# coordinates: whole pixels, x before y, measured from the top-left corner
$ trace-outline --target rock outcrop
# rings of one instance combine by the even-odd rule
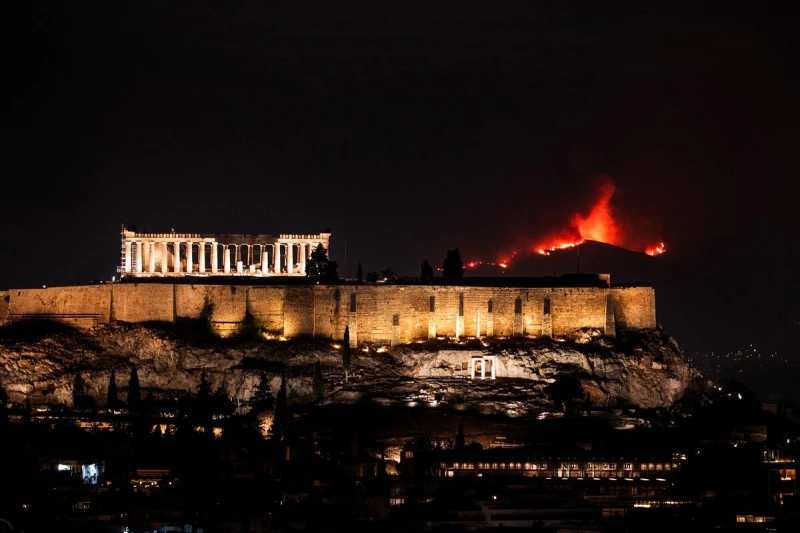
[[[3,328],[0,332],[0,381],[14,403],[29,399],[32,404],[71,404],[73,379],[79,371],[87,386],[87,393],[104,405],[111,369],[115,370],[121,399],[125,399],[130,369],[135,365],[143,391],[151,391],[155,397],[176,396],[196,392],[203,369],[215,389],[223,386],[230,395],[246,405],[263,375],[271,381],[271,390],[276,391],[283,373],[287,377],[290,403],[310,402],[313,367],[318,359],[323,367],[326,402],[341,403],[370,400],[378,403],[421,402],[516,416],[532,414],[552,407],[542,390],[560,375],[567,374],[577,378],[594,405],[608,406],[623,403],[644,408],[668,407],[678,400],[699,374],[687,361],[676,343],[659,329],[631,331],[613,339],[602,337],[598,331],[578,331],[567,339],[508,339],[436,340],[396,346],[361,346],[353,349],[352,369],[346,382],[341,363],[341,347],[331,340],[309,339],[216,339],[183,332],[173,326],[153,325],[108,324],[89,330],[77,330],[54,323],[32,322]],[[493,356],[497,380],[469,380],[470,359]]]

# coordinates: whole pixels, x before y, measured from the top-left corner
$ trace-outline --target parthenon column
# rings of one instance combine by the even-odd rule
[[[230,273],[231,265],[231,257],[233,252],[228,245],[225,245],[223,249],[224,257],[223,255],[224,267],[223,272],[226,274]]]
[[[155,243],[153,242],[148,243],[149,249],[149,259],[148,272],[155,273]]]
[[[180,248],[180,242],[176,241],[174,244],[174,254],[173,271],[176,273],[181,273]]]
[[[307,243],[302,243],[300,246],[300,274],[305,275],[306,273],[306,263],[307,247]]]
[[[294,252],[293,248],[295,246],[291,243],[287,243],[287,273],[291,275],[294,271]]]
[[[124,271],[127,273],[131,272],[131,242],[125,240],[124,247],[125,245]]]
[[[192,242],[190,241],[186,243],[187,266],[186,271],[188,273],[192,273],[193,269],[193,257]]]
[[[198,268],[198,273],[205,273],[205,242],[198,242],[198,261],[199,259]]]
[[[168,243],[165,241],[160,242],[161,248],[161,273],[168,273]]]
[[[136,242],[136,272],[141,274],[143,270],[143,242],[139,241],[140,242]]]
[[[281,255],[280,244],[281,243],[277,242],[273,244],[274,253],[273,256],[274,262],[274,273],[278,276],[281,272]]]
[[[218,272],[218,250],[219,244],[216,242],[211,242],[211,272],[215,274]]]

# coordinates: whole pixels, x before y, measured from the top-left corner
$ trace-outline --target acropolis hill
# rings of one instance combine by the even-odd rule
[[[305,277],[306,261],[314,247],[328,244],[330,234],[265,236],[213,236],[194,234],[141,234],[124,230],[119,282],[80,286],[16,289],[0,292],[0,378],[11,393],[46,400],[47,394],[64,402],[69,398],[70,373],[82,366],[100,398],[106,385],[108,368],[138,366],[142,385],[163,393],[194,390],[198,372],[204,368],[245,402],[249,398],[256,374],[253,369],[267,365],[278,379],[280,367],[298,370],[288,373],[299,401],[310,391],[310,366],[318,359],[325,365],[331,400],[361,396],[379,381],[382,392],[392,395],[382,373],[430,381],[428,387],[460,390],[477,379],[522,380],[529,397],[541,396],[541,389],[562,372],[579,376],[589,397],[606,403],[621,400],[640,406],[668,405],[679,399],[695,374],[674,342],[657,326],[654,288],[647,286],[614,286],[606,273],[540,278],[462,278],[457,281],[397,284],[344,282],[320,283]],[[346,327],[356,356],[352,379],[342,382],[340,345]],[[65,324],[68,330],[46,327],[34,343],[18,344],[14,332],[22,328],[29,332],[36,322]],[[188,323],[203,324],[218,342],[179,334]]]

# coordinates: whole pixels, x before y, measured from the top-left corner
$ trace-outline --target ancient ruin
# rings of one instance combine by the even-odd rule
[[[309,234],[281,234],[277,236],[265,234],[210,234],[188,233],[138,233],[135,229],[122,227],[121,264],[118,268],[121,277],[149,277],[224,276],[241,275],[265,277],[270,276],[306,276],[306,260],[320,243],[327,251],[331,233]]]

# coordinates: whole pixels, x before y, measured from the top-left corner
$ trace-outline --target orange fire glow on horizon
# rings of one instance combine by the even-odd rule
[[[613,245],[633,251],[639,251],[651,256],[656,256],[666,252],[667,248],[662,240],[642,247],[641,240],[637,243],[627,235],[622,226],[614,215],[612,200],[617,187],[610,177],[603,175],[597,188],[598,194],[596,199],[587,212],[577,212],[572,215],[566,227],[542,240],[532,247],[532,251],[541,255],[549,255],[554,251],[573,248],[582,244],[587,240],[591,240]],[[476,261],[470,261],[465,266],[470,269],[480,265],[492,265],[497,266],[505,270],[519,252],[515,250],[511,255],[501,258],[494,262]]]
[[[666,251],[666,245],[662,242],[646,246],[642,249],[630,244],[621,226],[615,217],[612,203],[612,199],[616,189],[614,182],[607,176],[603,176],[603,180],[598,187],[598,197],[586,215],[579,213],[573,214],[567,227],[558,234],[548,238],[533,247],[534,252],[544,255],[556,250],[576,247],[587,240],[591,240],[613,245],[636,251],[641,251],[651,256],[660,255]]]

